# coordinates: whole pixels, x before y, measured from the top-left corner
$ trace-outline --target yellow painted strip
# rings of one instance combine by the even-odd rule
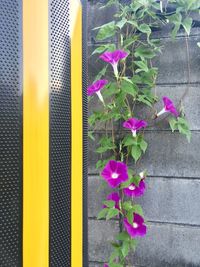
[[[82,8],[79,0],[70,0],[70,9],[71,45],[71,101],[72,123],[72,184],[71,182],[72,189],[71,222],[72,226],[71,233],[71,267],[81,267],[83,260],[83,207],[82,209],[83,204],[82,200],[83,194],[83,185],[82,187],[83,179],[83,156],[82,151],[83,147],[82,110]]]
[[[24,106],[23,111],[23,150],[24,160],[23,175],[24,179],[23,188],[23,267],[49,267],[49,174],[49,99],[48,76],[48,0],[23,0],[23,76],[24,74],[23,103]]]

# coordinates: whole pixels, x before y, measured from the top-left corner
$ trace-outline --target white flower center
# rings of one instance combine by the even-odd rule
[[[134,185],[130,185],[129,187],[129,191],[130,190],[134,191],[136,187]]]
[[[135,133],[137,133],[136,130],[132,130],[132,133],[133,137],[136,137],[137,134]]]
[[[133,228],[138,228],[138,224],[134,222],[133,224]]]
[[[168,111],[164,108],[157,114],[157,118],[158,117],[167,112]]]
[[[112,176],[113,179],[117,179],[119,176],[119,174],[117,173],[113,173]]]

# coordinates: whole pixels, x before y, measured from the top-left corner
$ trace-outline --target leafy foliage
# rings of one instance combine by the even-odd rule
[[[199,12],[200,4],[199,0],[169,0],[167,4],[172,4],[174,8],[173,12],[168,12],[167,6],[161,7],[157,0],[146,0],[130,1],[130,4],[122,4],[122,1],[116,0],[109,0],[106,4],[102,5],[100,9],[105,9],[113,5],[117,6],[117,11],[114,17],[111,21],[94,29],[96,32],[96,40],[101,41],[101,45],[93,51],[92,56],[121,49],[128,53],[128,58],[120,61],[118,65],[118,76],[114,75],[111,67],[108,63],[100,70],[95,79],[96,80],[105,77],[110,81],[101,92],[106,103],[102,108],[93,112],[89,119],[89,124],[92,130],[89,133],[90,138],[95,141],[93,133],[100,123],[105,125],[106,135],[100,139],[96,152],[101,155],[101,159],[96,163],[96,167],[100,172],[110,159],[120,160],[127,163],[131,161],[137,166],[148,148],[148,144],[145,139],[145,131],[141,131],[135,135],[123,131],[122,123],[129,118],[144,115],[149,125],[155,122],[156,116],[152,116],[155,112],[154,104],[159,100],[155,92],[156,81],[158,73],[158,70],[153,62],[157,62],[154,60],[162,51],[162,47],[158,39],[153,39],[153,31],[159,27],[163,27],[167,24],[171,24],[171,35],[174,40],[180,30],[184,31],[187,36],[189,36],[193,22],[191,15],[192,13]],[[108,263],[110,267],[123,267],[127,264],[126,259],[130,252],[135,250],[137,245],[136,239],[130,237],[123,227],[123,218],[127,218],[129,223],[132,225],[135,213],[144,216],[143,211],[141,206],[135,203],[133,199],[129,200],[125,199],[123,193],[123,189],[129,187],[132,183],[137,187],[144,178],[136,173],[136,168],[129,168],[129,178],[127,182],[121,184],[118,190],[120,194],[121,200],[119,204],[119,209],[115,207],[115,202],[111,200],[103,201],[103,208],[98,215],[98,219],[107,219],[119,218],[123,231],[116,236],[116,241],[112,243],[113,250]],[[170,114],[169,119],[169,125],[172,131],[176,131],[185,136],[190,141],[191,137],[191,133],[185,116],[174,117]],[[111,43],[114,37],[119,41],[117,45]],[[148,112],[144,114],[143,110]],[[200,47],[200,43],[196,44]]]

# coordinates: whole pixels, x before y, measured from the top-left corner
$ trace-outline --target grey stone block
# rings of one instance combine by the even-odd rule
[[[136,254],[130,254],[130,261],[132,261],[133,266],[135,265],[153,267],[189,267],[191,266],[196,267],[200,267],[199,241],[200,243],[200,228],[198,227],[181,226],[169,224],[149,224],[148,229],[148,233],[146,237],[140,240],[138,247],[136,250]],[[105,262],[108,258],[110,254],[110,249],[106,242],[109,242],[111,233],[114,234],[113,229],[114,228],[112,224],[108,227],[102,224],[104,222],[94,221],[90,221],[90,226],[94,229],[90,237],[90,249],[89,253],[90,257],[90,261],[97,262]]]
[[[199,206],[200,200],[200,180],[186,179],[162,178],[155,178],[147,177],[146,182],[147,188],[145,193],[142,197],[135,199],[135,202],[142,205],[146,219],[150,221],[154,221],[175,223],[179,223],[195,225],[200,225],[200,210]],[[89,203],[88,205],[89,217],[96,217],[102,206],[102,202],[106,197],[112,190],[107,187],[101,187],[103,179],[97,176],[89,176]]]
[[[194,227],[188,227],[175,225],[157,224],[149,225],[148,233],[146,237],[140,241],[135,255],[130,256],[132,263],[150,267],[199,267],[200,265],[199,242],[200,244],[200,228]]]
[[[149,176],[156,176],[187,177],[200,177],[200,169],[199,165],[200,161],[200,155],[199,151],[200,145],[200,132],[193,132],[191,141],[190,145],[185,138],[178,133],[173,133],[166,131],[154,132],[156,131],[150,131],[145,133],[145,138],[149,144],[149,146],[145,155],[137,164],[137,169],[140,170],[147,169]],[[89,173],[98,173],[95,169],[95,164],[100,157],[95,153],[96,145],[98,141],[99,137],[103,135],[103,132],[95,135],[97,141],[89,143]],[[129,164],[134,167],[133,160]]]
[[[119,230],[118,222],[114,221],[103,221],[89,220],[89,257],[90,261],[101,262],[106,262],[108,259],[112,251],[112,248],[110,244],[113,241]]]
[[[167,38],[161,41],[164,47],[162,53],[159,57],[154,64],[158,68],[159,72],[157,83],[163,84],[180,83],[188,83],[188,66],[186,43],[185,38],[178,38],[173,41]],[[200,75],[199,77],[200,69],[200,50],[197,44],[198,40],[199,42],[199,37],[190,37],[188,40],[190,59],[191,77],[189,81],[195,83],[200,82]]]

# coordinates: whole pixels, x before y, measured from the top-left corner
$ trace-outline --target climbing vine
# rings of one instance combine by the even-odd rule
[[[98,58],[103,62],[104,66],[99,72],[93,82],[88,88],[89,101],[93,98],[98,98],[101,107],[93,111],[89,118],[90,131],[88,136],[95,142],[94,131],[100,125],[104,125],[105,134],[99,141],[96,153],[100,154],[100,160],[96,163],[96,167],[99,171],[103,181],[112,191],[103,202],[102,210],[98,213],[98,219],[104,219],[109,220],[116,217],[120,223],[120,232],[112,243],[113,251],[109,259],[105,259],[108,263],[103,266],[108,267],[123,267],[128,265],[128,256],[130,252],[135,250],[138,242],[138,238],[146,236],[147,227],[142,208],[135,200],[145,194],[146,186],[145,181],[147,177],[147,170],[140,170],[140,163],[148,147],[148,143],[145,138],[146,129],[153,127],[164,119],[168,121],[169,126],[173,132],[177,131],[186,137],[190,143],[191,133],[186,118],[182,101],[188,91],[185,92],[176,106],[170,96],[163,96],[160,101],[156,91],[156,83],[158,72],[155,59],[162,51],[162,45],[159,40],[154,37],[156,30],[167,25],[171,25],[171,35],[174,39],[181,28],[188,37],[193,24],[192,13],[199,12],[200,4],[198,0],[171,0],[167,1],[143,0],[132,0],[125,4],[121,1],[111,0],[100,8],[105,9],[113,4],[118,8],[113,20],[94,29],[97,33],[95,39],[103,43],[93,51],[92,56],[98,54]],[[164,107],[157,111],[156,103],[161,101]],[[188,41],[186,41],[187,50],[189,59]],[[190,72],[190,67],[188,62],[188,72]]]

